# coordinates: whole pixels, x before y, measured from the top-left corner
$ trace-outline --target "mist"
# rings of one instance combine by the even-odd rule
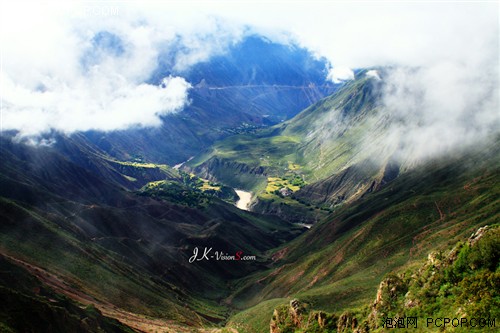
[[[259,34],[275,42],[298,45],[329,61],[328,78],[335,82],[347,82],[353,78],[354,69],[370,67],[386,68],[384,74],[369,72],[372,79],[383,81],[382,104],[392,121],[381,144],[417,158],[434,155],[484,138],[499,129],[498,79],[499,44],[498,3],[386,3],[327,3],[323,1],[294,2],[274,1],[270,3],[209,1],[203,2],[170,1],[157,3],[90,3],[8,4],[2,6],[2,111],[1,130],[15,130],[20,137],[32,137],[55,130],[67,134],[86,130],[110,131],[160,126],[167,114],[181,112],[189,103],[189,91],[191,84],[182,77],[182,72],[195,64],[226,52],[229,46],[252,34]],[[171,74],[157,83],[149,80],[160,67],[159,59],[166,54],[170,55]]]
[[[488,66],[475,67],[470,68],[471,64],[461,64],[449,62],[427,67],[390,69],[384,78],[385,82],[382,96],[383,110],[389,117],[390,124],[383,141],[384,145],[396,147],[395,156],[402,160],[415,161],[431,158],[450,152],[456,148],[464,148],[493,138],[500,128],[498,70],[497,64],[493,62]]]

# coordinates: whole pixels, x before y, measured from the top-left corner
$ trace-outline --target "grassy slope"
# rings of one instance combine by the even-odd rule
[[[239,307],[256,306],[234,316],[231,320],[231,325],[243,325],[251,315],[253,325],[241,332],[261,332],[263,327],[268,327],[270,318],[270,303],[260,303],[274,298],[273,305],[283,298],[297,297],[311,304],[313,308],[334,312],[358,307],[368,303],[374,298],[376,287],[387,273],[401,267],[408,266],[423,258],[432,250],[447,248],[470,234],[480,226],[499,222],[500,196],[498,149],[494,147],[445,161],[430,162],[424,167],[399,178],[381,191],[367,196],[356,204],[347,205],[315,226],[311,230],[282,248],[276,266],[266,273],[261,273],[240,282],[240,291],[233,296],[233,303]]]
[[[257,199],[253,209],[258,212],[275,215],[296,222],[314,222],[325,216],[327,211],[340,202],[350,202],[360,197],[374,186],[378,187],[383,181],[386,166],[389,162],[392,148],[378,155],[377,161],[372,160],[373,151],[368,148],[367,140],[376,146],[377,140],[381,140],[387,124],[387,119],[378,104],[379,83],[365,76],[365,72],[359,72],[356,79],[347,83],[335,93],[308,108],[289,121],[253,134],[232,136],[214,144],[210,150],[193,158],[187,165],[192,170],[203,177],[213,179],[232,186],[252,191]],[[290,197],[284,198],[268,190],[274,177],[292,177],[301,176],[308,185]]]
[[[311,181],[324,178],[353,162],[358,152],[362,135],[367,129],[376,130],[375,125],[366,115],[376,113],[376,106],[375,90],[372,81],[364,76],[363,71],[357,80],[349,82],[337,92],[306,109],[290,120],[270,128],[262,130],[254,134],[232,136],[214,144],[211,150],[197,156],[186,164],[194,169],[214,157],[225,160],[235,161],[253,167],[262,166],[269,172],[277,176],[283,175],[288,171],[295,171],[306,176]],[[251,190],[243,180],[240,186]]]
[[[42,328],[50,328],[50,332],[119,332],[125,332],[132,333],[133,331],[115,320],[105,317],[93,305],[83,308],[74,301],[55,292],[46,286],[24,269],[14,264],[3,257],[0,257],[0,295],[3,305],[8,304],[0,313],[0,331],[8,333],[27,331],[37,332]]]
[[[227,307],[217,302],[228,295],[227,281],[248,274],[267,265],[264,252],[290,239],[298,230],[290,232],[290,223],[242,211],[216,198],[208,197],[210,205],[193,209],[181,203],[177,205],[161,199],[155,200],[127,192],[52,152],[42,149],[38,150],[1,142],[2,154],[6,159],[0,170],[0,252],[36,265],[58,276],[76,290],[101,303],[108,302],[126,310],[194,325],[225,320]],[[207,245],[228,253],[240,250],[258,257],[257,263],[202,263],[190,265],[188,259],[194,247]]]
[[[272,332],[324,333],[333,332],[387,332],[387,319],[403,318],[404,331],[417,332],[440,332],[444,331],[461,332],[497,332],[496,320],[500,318],[500,224],[495,224],[479,228],[469,237],[441,251],[432,251],[426,260],[411,267],[407,266],[387,274],[379,285],[376,294],[371,301],[361,305],[357,308],[332,312],[314,310],[310,303],[295,299],[292,307],[287,304],[278,305],[273,312],[271,324]],[[260,327],[253,327],[257,331],[265,331],[265,326],[259,323]],[[408,323],[406,318],[414,318],[413,326]],[[248,318],[251,323],[256,322],[254,317]],[[443,318],[449,318],[447,324]],[[246,327],[251,329],[253,324]]]

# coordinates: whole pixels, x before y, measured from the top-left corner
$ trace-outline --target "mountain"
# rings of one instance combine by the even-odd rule
[[[287,331],[318,332],[343,331],[351,329],[358,332],[367,332],[378,329],[401,328],[413,331],[421,330],[435,331],[453,327],[453,331],[461,332],[480,331],[494,332],[500,303],[498,298],[500,294],[497,287],[500,282],[500,274],[497,269],[499,263],[500,241],[499,235],[500,226],[482,226],[468,238],[443,251],[436,251],[429,253],[428,258],[419,266],[396,273],[388,274],[379,285],[373,302],[365,305],[364,312],[358,313],[346,311],[338,315],[310,309],[311,305],[295,299],[291,301],[289,306],[284,305],[275,309],[269,326],[272,333]],[[458,313],[462,318],[457,318]]]
[[[290,120],[252,134],[235,135],[219,142],[187,163],[187,167],[203,177],[224,182],[232,186],[247,189],[256,193],[254,211],[276,214],[284,217],[278,206],[286,204],[297,208],[301,215],[309,216],[311,222],[322,216],[321,208],[329,210],[339,204],[352,201],[394,179],[399,173],[400,166],[393,156],[395,150],[390,148],[382,153],[373,154],[373,150],[369,149],[365,143],[367,139],[366,133],[370,133],[371,144],[375,146],[378,141],[383,140],[385,131],[389,121],[381,106],[380,96],[381,83],[366,75],[368,70],[358,71],[355,80],[345,83],[338,91],[309,107]],[[291,182],[298,177],[304,181],[289,197],[285,198],[273,192],[278,177],[283,179],[277,182],[280,188],[292,186]],[[311,207],[315,207],[315,212],[310,213]]]
[[[384,68],[358,70],[354,79],[337,86],[324,84],[324,63],[300,48],[276,44],[258,37],[248,37],[230,47],[227,52],[179,73],[172,72],[168,55],[162,60],[166,69],[151,77],[152,82],[166,75],[181,74],[193,84],[191,105],[180,113],[166,117],[161,128],[107,133],[90,132],[68,135],[51,133],[53,144],[36,146],[17,141],[12,133],[0,134],[0,292],[6,301],[0,309],[0,330],[17,332],[36,331],[39,324],[51,331],[138,332],[324,332],[335,329],[347,332],[380,331],[383,316],[478,315],[498,316],[498,237],[500,153],[498,132],[471,147],[466,145],[431,158],[415,160],[386,138],[394,119],[382,103]],[[238,198],[235,189],[252,191],[253,203],[248,212],[234,206]],[[383,80],[367,74],[376,69]],[[483,294],[485,298],[467,297],[467,293]]]
[[[294,45],[284,45],[272,42],[260,36],[250,35],[232,45],[223,53],[181,71],[176,71],[172,62],[175,57],[168,52],[159,56],[159,68],[149,80],[157,85],[165,76],[176,75],[184,77],[193,86],[189,93],[190,104],[179,113],[165,116],[160,127],[151,129],[135,129],[106,133],[94,132],[84,133],[87,139],[111,156],[121,160],[129,160],[139,158],[152,162],[173,165],[180,163],[210,146],[214,141],[235,133],[246,132],[290,118],[311,104],[334,91],[336,87],[326,79],[328,65],[325,59],[317,59],[308,51]],[[182,47],[172,49],[181,52]]]
[[[95,154],[91,166],[99,166],[100,174],[76,164],[64,156],[55,147],[33,147],[12,142],[2,136],[0,144],[1,154],[4,160],[0,168],[1,255],[11,264],[21,266],[58,293],[77,300],[85,305],[93,304],[103,313],[116,319],[129,312],[197,326],[224,320],[227,308],[217,300],[228,295],[227,282],[246,275],[267,265],[266,251],[296,236],[302,229],[283,221],[243,211],[211,195],[196,194],[199,204],[193,206],[181,200],[174,203],[161,197],[151,197],[146,193],[128,190],[116,183],[117,176],[107,177],[113,171],[105,163],[118,164]],[[214,261],[190,264],[189,260],[195,247],[212,247],[214,251],[232,254],[239,252],[257,257],[256,262]],[[192,191],[177,179],[180,193],[176,197],[182,199],[181,193]],[[11,327],[27,327],[13,317],[8,322]],[[38,297],[25,290],[22,297]],[[7,284],[2,287],[12,290],[17,289]],[[135,167],[126,163],[127,168]]]
[[[379,284],[395,274],[408,285],[398,290],[398,305],[389,309],[386,304],[377,306],[394,315],[417,314],[422,318],[440,313],[445,316],[454,314],[453,298],[442,304],[435,297],[441,294],[440,285],[430,285],[425,299],[418,283],[425,284],[427,279],[421,269],[417,273],[421,278],[414,278],[413,272],[426,262],[438,252],[443,254],[442,261],[456,242],[462,242],[481,227],[488,225],[497,228],[500,208],[499,157],[498,144],[491,144],[475,151],[430,161],[420,168],[401,175],[383,188],[339,209],[315,225],[307,232],[274,252],[275,265],[266,272],[260,272],[241,281],[240,288],[232,297],[234,304],[244,310],[230,319],[230,326],[238,328],[239,332],[261,332],[268,329],[274,308],[286,307],[293,298],[308,304],[310,311],[321,311],[335,315],[336,320],[356,317],[359,326],[369,312]],[[496,279],[500,268],[497,240],[483,250],[490,273],[482,275],[478,267],[471,266],[475,276],[465,280],[469,273],[452,280],[437,280],[455,295],[465,295],[468,281],[474,280],[491,294],[492,300],[484,302],[494,307],[500,296],[498,288],[487,287],[491,277]],[[412,312],[404,302],[411,299],[421,305]],[[415,292],[414,298],[405,294],[408,287]],[[460,275],[469,269],[461,263]],[[386,313],[380,310],[377,321]],[[305,330],[309,332],[327,332],[322,330]],[[471,303],[470,308],[476,308],[476,303]],[[370,332],[375,327],[372,321]],[[480,314],[487,315],[487,311]]]
[[[319,313],[334,313],[339,322],[363,318],[379,284],[393,271],[401,272],[421,264],[431,251],[444,251],[456,242],[464,239],[482,226],[498,224],[499,205],[498,168],[499,164],[498,135],[482,142],[445,152],[441,156],[417,161],[410,154],[404,155],[393,145],[383,142],[393,121],[381,103],[382,82],[366,75],[368,70],[357,72],[355,80],[346,83],[333,94],[316,103],[288,121],[253,133],[228,137],[186,163],[185,168],[203,177],[255,192],[252,211],[274,215],[296,222],[316,222],[309,231],[273,252],[274,265],[266,272],[261,271],[238,282],[239,289],[231,297],[232,305],[242,310],[230,319],[229,324],[240,332],[261,332],[268,329],[274,308],[278,308],[277,322],[294,319],[280,314],[293,312],[288,303],[295,298],[309,307],[308,320]],[[455,293],[463,294],[464,286],[457,279],[453,286]],[[304,330],[305,326],[295,325],[288,328],[290,332]],[[478,283],[488,283],[490,274],[479,278]],[[486,288],[496,298],[499,294],[491,286]],[[499,260],[492,258],[493,273]],[[346,313],[347,309],[354,309],[356,316]],[[369,328],[380,327],[371,322]]]

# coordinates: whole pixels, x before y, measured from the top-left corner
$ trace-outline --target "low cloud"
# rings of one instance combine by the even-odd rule
[[[400,68],[389,70],[384,76],[383,101],[384,111],[390,118],[390,125],[383,140],[383,144],[395,147],[397,156],[407,161],[411,160],[416,161],[437,156],[457,148],[462,148],[491,138],[493,133],[497,133],[500,127],[499,102],[499,86],[498,69],[492,61],[489,67],[474,68],[472,64],[449,62],[426,67],[414,68]]]
[[[346,67],[334,67],[330,69],[328,73],[327,78],[328,79],[335,83],[339,83],[343,81],[351,80],[354,78],[354,74],[352,70],[350,68]]]
[[[387,135],[384,143],[418,156],[429,155],[481,138],[498,128],[498,35],[498,3],[355,3],[314,1],[286,3],[229,3],[225,1],[210,1],[193,3],[189,1],[170,1],[166,3],[108,3],[104,5],[84,3],[9,4],[2,6],[2,48],[3,56],[2,87],[2,130],[12,129],[20,131],[20,135],[34,135],[54,130],[69,133],[91,129],[106,131],[124,129],[134,126],[158,126],[163,115],[181,110],[188,102],[189,83],[177,74],[197,63],[224,52],[246,34],[255,32],[281,43],[295,42],[332,63],[327,77],[336,82],[352,79],[354,70],[365,67],[395,68],[385,73],[370,71],[366,74],[376,79],[378,75],[386,87],[382,92],[384,108],[396,120]],[[165,82],[150,82],[160,65],[167,69]]]
[[[381,80],[380,76],[377,70],[370,70],[366,72],[366,76],[372,78],[376,79],[377,80]]]
[[[76,82],[58,82],[32,90],[24,86],[15,84],[9,77],[2,77],[4,87],[3,130],[18,130],[20,136],[27,136],[47,133],[53,130],[69,134],[78,131],[98,130],[103,131],[120,130],[135,126],[157,126],[161,124],[161,116],[180,110],[186,104],[190,85],[183,78],[175,77],[165,77],[159,86],[142,83],[139,84],[127,81],[121,77],[108,77],[109,73],[96,71]]]
[[[191,86],[183,77],[174,74],[150,81],[160,66],[165,66],[167,73],[178,73],[196,63],[207,59],[214,54],[223,53],[228,40],[236,40],[237,31],[229,29],[223,34],[214,34],[223,30],[214,19],[207,18],[206,23],[198,28],[210,26],[209,31],[178,31],[176,27],[160,21],[157,15],[133,11],[126,7],[109,5],[104,7],[80,5],[66,7],[62,4],[8,4],[2,16],[2,41],[3,55],[1,79],[2,83],[2,116],[1,131],[15,130],[18,138],[35,136],[53,131],[69,134],[74,132],[91,130],[106,131],[123,130],[132,127],[144,127],[159,126],[164,115],[182,110],[189,102],[188,92]],[[159,63],[166,56],[170,57],[168,63]]]

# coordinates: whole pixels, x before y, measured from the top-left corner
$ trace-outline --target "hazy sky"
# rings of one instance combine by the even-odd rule
[[[352,68],[388,65],[422,67],[418,82],[407,82],[400,72],[396,80],[426,90],[440,89],[432,94],[433,111],[459,93],[472,99],[457,106],[462,118],[465,107],[486,96],[491,100],[487,114],[480,117],[489,119],[498,115],[498,97],[499,11],[498,2],[402,2],[274,1],[183,1],[149,2],[50,2],[43,4],[3,1],[1,9],[2,83],[2,130],[17,129],[24,135],[34,135],[54,129],[68,133],[92,129],[103,130],[125,129],[134,126],[155,126],[160,123],[159,116],[181,110],[188,100],[190,84],[181,77],[167,77],[160,87],[145,82],[157,68],[157,56],[173,45],[180,37],[186,49],[176,57],[176,69],[181,69],[221,52],[248,33],[261,33],[272,40],[286,43],[295,42],[328,59],[331,64],[329,77],[333,80],[349,79]],[[399,107],[395,101],[400,97],[394,95],[387,99],[391,107]],[[442,110],[444,119],[455,111],[448,107]],[[98,35],[105,31],[111,35]]]

